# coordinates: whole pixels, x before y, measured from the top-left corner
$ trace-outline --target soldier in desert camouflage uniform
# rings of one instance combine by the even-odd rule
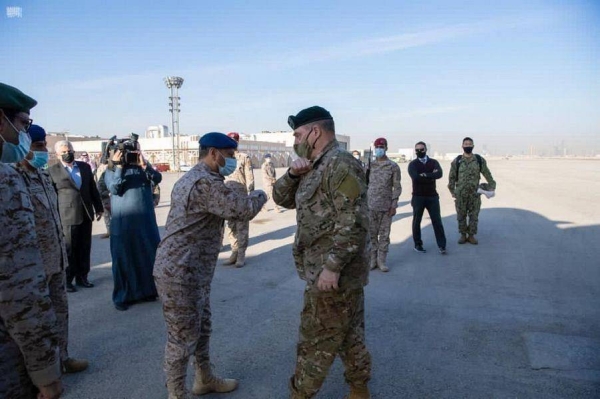
[[[33,205],[23,178],[8,163],[20,162],[28,153],[30,148],[30,138],[26,131],[30,125],[29,110],[38,103],[13,87],[0,83],[0,230],[4,236],[0,243],[0,398],[27,399],[34,398],[39,390],[43,398],[59,398],[62,391],[60,358],[55,328],[56,318],[48,290],[47,281],[35,228]]]
[[[263,163],[261,167],[262,176],[263,184],[264,189],[268,197],[269,201],[271,201],[273,196],[273,185],[276,181],[276,169],[274,164],[271,158],[271,154],[265,154]],[[282,210],[275,204],[275,208],[279,213]],[[269,210],[266,205],[264,210]]]
[[[68,357],[68,306],[66,288],[66,277],[65,272],[68,260],[66,250],[58,208],[58,198],[50,177],[47,172],[39,169],[47,164],[48,158],[48,151],[46,145],[46,131],[38,125],[32,125],[28,131],[32,141],[31,150],[24,160],[14,166],[24,179],[30,194],[34,210],[35,225],[38,242],[46,275],[50,298],[56,314],[56,334],[59,339],[60,356],[64,373],[75,373],[87,369],[88,361]]]
[[[245,195],[228,188],[223,182],[223,177],[233,172],[236,162],[233,154],[238,143],[221,133],[208,133],[200,139],[200,161],[176,183],[172,191],[171,206],[166,225],[165,235],[158,248],[154,270],[154,275],[158,292],[163,304],[163,311],[167,327],[167,340],[164,365],[169,398],[187,398],[188,394],[185,386],[186,372],[190,356],[194,355],[196,374],[192,392],[197,395],[212,392],[229,392],[237,387],[237,380],[217,378],[212,372],[209,355],[209,341],[211,330],[210,287],[223,238],[224,220],[250,220],[258,213],[266,201],[265,192],[258,190]]]
[[[463,141],[462,145],[464,153],[455,159],[451,164],[448,187],[452,196],[455,200],[459,232],[461,235],[458,241],[459,245],[468,242],[475,245],[479,243],[476,237],[478,226],[478,217],[481,206],[481,199],[477,192],[481,173],[488,183],[488,187],[489,191],[494,191],[496,187],[496,182],[495,182],[484,158],[477,154],[472,153],[474,146],[473,140],[467,136]]]
[[[288,122],[294,131],[295,141],[294,149],[299,157],[274,186],[274,200],[278,205],[297,211],[297,229],[293,250],[294,259],[300,278],[307,282],[304,294],[304,307],[301,317],[296,369],[290,383],[291,399],[309,399],[317,394],[337,354],[341,357],[346,370],[345,377],[351,389],[349,398],[365,399],[370,397],[367,385],[371,371],[371,358],[365,344],[364,317],[364,287],[368,281],[368,225],[367,190],[364,171],[351,154],[341,148],[335,138],[334,123],[329,111],[316,106],[301,111],[297,116],[290,116]]]
[[[249,236],[249,220],[230,220],[227,222],[228,230],[228,236],[232,252],[228,260],[223,264],[230,265],[234,264],[238,268],[245,266],[245,254],[248,246]],[[249,156],[236,150],[235,155],[237,166],[234,172],[225,178],[225,184],[231,189],[245,195],[254,190],[254,178],[251,161]],[[227,135],[239,144],[239,133],[232,132]]]
[[[369,179],[368,196],[370,219],[371,253],[370,262],[371,269],[378,268],[385,273],[390,269],[386,266],[386,262],[390,241],[390,234],[392,217],[396,214],[396,210],[398,203],[398,199],[402,192],[400,167],[386,156],[387,146],[387,140],[384,138],[378,138],[374,143],[374,153],[377,159],[369,165],[370,171]]]

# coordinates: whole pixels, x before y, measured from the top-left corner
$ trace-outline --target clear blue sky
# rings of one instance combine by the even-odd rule
[[[376,137],[388,136],[391,149],[410,146],[422,139],[445,151],[459,149],[462,136],[473,135],[476,144],[498,152],[565,142],[572,147],[600,150],[600,6],[598,1],[357,1],[138,1],[39,1],[1,0],[0,36],[5,47],[0,65],[0,81],[17,86],[40,101],[31,116],[48,130],[106,137],[144,131],[148,125],[171,124],[164,76],[177,75],[186,79],[181,90],[181,133],[200,134],[211,130],[250,132],[287,129],[287,116],[315,103],[329,109],[335,117],[338,133],[351,135],[354,147],[363,148]],[[22,18],[7,18],[6,6],[21,6]]]

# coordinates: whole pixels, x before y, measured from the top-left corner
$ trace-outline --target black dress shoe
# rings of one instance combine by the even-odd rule
[[[67,283],[66,286],[66,291],[71,293],[76,292],[78,291],[72,283]]]
[[[117,310],[121,311],[125,311],[129,308],[127,304],[121,303],[115,303],[114,305]]]
[[[82,279],[84,278],[80,279],[77,279],[76,282],[77,285],[86,288],[90,288],[94,287],[94,284],[93,284],[86,279]]]
[[[155,302],[157,300],[157,296],[149,296],[144,298],[141,300],[144,302]]]

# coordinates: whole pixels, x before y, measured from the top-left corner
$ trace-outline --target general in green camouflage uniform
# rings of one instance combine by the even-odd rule
[[[295,130],[296,144],[295,149],[300,157],[284,175],[274,185],[273,197],[276,204],[289,209],[297,209],[297,229],[293,250],[293,255],[299,276],[307,283],[304,294],[304,306],[301,317],[296,369],[290,384],[293,399],[311,398],[317,394],[335,357],[339,354],[346,368],[345,379],[351,387],[350,398],[370,398],[367,387],[371,372],[371,358],[365,344],[364,305],[363,287],[368,283],[368,236],[369,218],[365,175],[361,164],[335,140],[333,121],[329,113],[321,107],[312,107],[289,119],[290,126]],[[324,285],[327,275],[334,275],[338,278],[330,285]],[[299,161],[303,163],[304,168],[297,168]]]
[[[479,243],[475,237],[478,230],[478,217],[481,205],[481,199],[477,192],[481,173],[488,183],[489,190],[495,190],[496,184],[484,158],[477,154],[472,154],[473,148],[473,140],[467,137],[463,141],[463,146],[464,154],[451,163],[451,169],[449,175],[449,182],[448,187],[453,198],[455,198],[455,204],[460,236],[459,244],[463,244],[467,241],[473,244]]]

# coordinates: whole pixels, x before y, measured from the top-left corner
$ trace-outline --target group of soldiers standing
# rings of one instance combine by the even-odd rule
[[[369,268],[386,270],[390,226],[402,191],[399,166],[385,157],[388,142],[384,139],[375,140],[375,159],[366,173],[363,164],[342,148],[336,140],[334,118],[323,107],[313,106],[287,118],[295,138],[294,150],[298,157],[280,178],[276,179],[274,166],[267,156],[262,168],[266,192],[255,189],[249,157],[237,151],[239,138],[237,134],[207,133],[200,138],[199,162],[174,185],[164,234],[157,250],[153,273],[167,329],[164,366],[169,399],[190,398],[185,382],[189,358],[193,357],[195,377],[191,393],[228,392],[238,388],[237,380],[217,376],[210,361],[209,343],[212,330],[210,299],[211,284],[224,235],[224,221],[228,220],[232,249],[228,263],[244,267],[249,223],[271,198],[278,207],[296,210],[297,229],[292,252],[299,277],[306,282],[294,372],[289,382],[290,399],[308,399],[317,394],[335,358],[339,355],[345,367],[350,399],[370,399],[371,357],[365,342],[364,286],[368,284]],[[60,319],[65,283],[64,266],[57,264],[50,270],[41,251],[43,240],[61,241],[58,216],[52,205],[47,207],[48,224],[40,223],[36,216],[34,200],[57,202],[44,184],[34,185],[30,181],[46,178],[35,169],[23,171],[13,165],[24,161],[35,167],[37,157],[44,158],[31,145],[29,112],[37,103],[15,88],[0,84],[0,228],[10,239],[0,242],[0,397],[52,399],[60,397],[62,390],[60,378],[68,364],[65,321]],[[460,232],[471,244],[477,231],[477,213],[481,205],[471,191],[477,187],[480,172],[485,175],[491,190],[496,186],[483,159],[471,157],[466,140],[464,157],[453,162],[450,174],[451,193],[456,197]],[[435,180],[441,177],[440,164],[424,157],[423,142],[415,146],[421,165],[408,166],[413,183],[413,207],[415,216],[424,209],[435,210],[430,201],[415,202],[415,197],[435,196]],[[62,287],[60,299],[52,293],[53,284]],[[51,258],[64,261],[65,253],[55,253]],[[445,241],[438,240],[439,251],[445,254]],[[415,251],[423,244],[415,239]],[[57,250],[64,252],[64,246],[54,245]]]

